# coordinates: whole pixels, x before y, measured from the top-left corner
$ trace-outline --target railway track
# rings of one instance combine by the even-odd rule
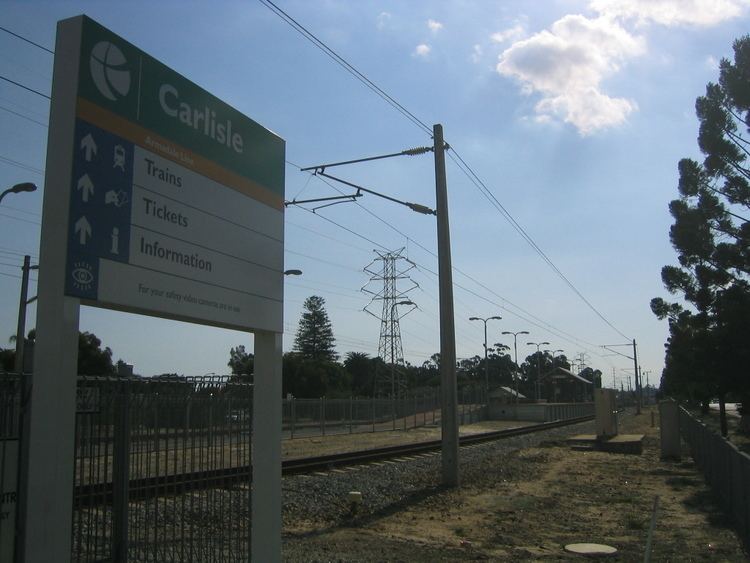
[[[129,480],[127,493],[130,500],[143,500],[160,496],[169,496],[191,491],[225,487],[241,483],[247,484],[253,476],[250,465],[232,468],[198,471]],[[411,444],[389,446],[351,452],[285,460],[282,464],[282,475],[306,474],[329,471],[333,469],[437,451],[441,449],[441,440],[433,440]],[[466,446],[540,432],[593,420],[593,415],[521,427],[465,436],[459,439],[460,446]],[[77,507],[92,507],[111,504],[113,497],[113,484],[108,482],[88,485],[77,485],[74,490],[74,502]]]

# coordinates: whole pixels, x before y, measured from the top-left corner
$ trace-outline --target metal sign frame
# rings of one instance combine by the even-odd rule
[[[252,528],[252,559],[260,561],[280,561],[281,543],[281,334],[283,330],[283,229],[284,141],[84,15],[59,22],[55,53],[40,254],[34,378],[29,416],[23,430],[29,439],[24,453],[25,480],[20,498],[21,552],[17,557],[25,561],[53,561],[70,554],[79,308],[84,304],[254,332],[255,336],[254,449],[264,452],[253,461]],[[237,248],[234,236],[242,232],[248,248]]]

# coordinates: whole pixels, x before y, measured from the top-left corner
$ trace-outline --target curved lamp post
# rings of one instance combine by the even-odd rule
[[[515,371],[514,384],[515,382],[515,391],[516,395],[515,400],[516,404],[518,404],[519,397],[518,396],[518,369],[519,367],[517,361],[517,336],[521,334],[529,335],[529,331],[521,331],[517,332],[509,331],[503,331],[502,334],[505,335],[514,335],[514,360],[516,368]]]
[[[37,186],[30,182],[16,184],[10,188],[7,189],[0,194],[0,202],[7,194],[11,193],[32,192],[37,190]]]
[[[484,346],[485,368],[485,392],[488,393],[489,391],[488,376],[489,371],[488,366],[487,353],[488,355],[487,340],[487,322],[490,320],[500,320],[503,318],[499,316],[492,316],[487,318],[475,317],[470,317],[469,320],[472,321],[482,321],[484,324]]]
[[[541,397],[540,396],[540,359],[538,355],[538,360],[537,364],[538,370],[536,385],[536,401],[539,401]],[[536,343],[534,342],[527,342],[527,345],[533,345],[537,347],[537,352],[539,355],[540,347],[543,345],[549,345],[550,343],[545,341],[545,342]]]

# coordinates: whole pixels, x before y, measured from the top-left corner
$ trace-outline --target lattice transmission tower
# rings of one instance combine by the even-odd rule
[[[406,389],[406,383],[403,368],[404,362],[399,320],[417,307],[408,297],[408,293],[419,286],[407,274],[415,266],[403,254],[405,249],[385,252],[375,250],[377,257],[363,270],[372,275],[369,281],[361,290],[373,296],[372,300],[363,310],[381,320],[378,353],[384,364],[376,373],[373,392],[375,396],[390,396],[397,397],[403,395]],[[382,302],[380,315],[372,311],[377,302]],[[382,289],[376,291],[367,287],[376,283],[382,284]],[[401,315],[398,310],[399,305],[411,308]]]

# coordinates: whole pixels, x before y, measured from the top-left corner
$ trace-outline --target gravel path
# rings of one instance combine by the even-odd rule
[[[288,477],[283,479],[284,560],[296,562],[353,561],[384,561],[383,552],[369,554],[357,552],[356,546],[322,545],[309,539],[316,537],[317,531],[339,527],[357,527],[418,501],[426,501],[439,510],[440,502],[451,502],[445,495],[440,495],[441,458],[438,452],[403,461],[371,464],[345,470],[333,470],[322,475]],[[487,487],[504,480],[509,480],[529,469],[523,459],[508,454],[546,442],[557,441],[577,433],[593,433],[593,421],[460,449],[459,464],[462,488]],[[363,502],[353,514],[347,498],[350,491],[361,491]],[[420,550],[420,560],[430,559],[428,552]],[[441,560],[448,554],[441,552]]]

